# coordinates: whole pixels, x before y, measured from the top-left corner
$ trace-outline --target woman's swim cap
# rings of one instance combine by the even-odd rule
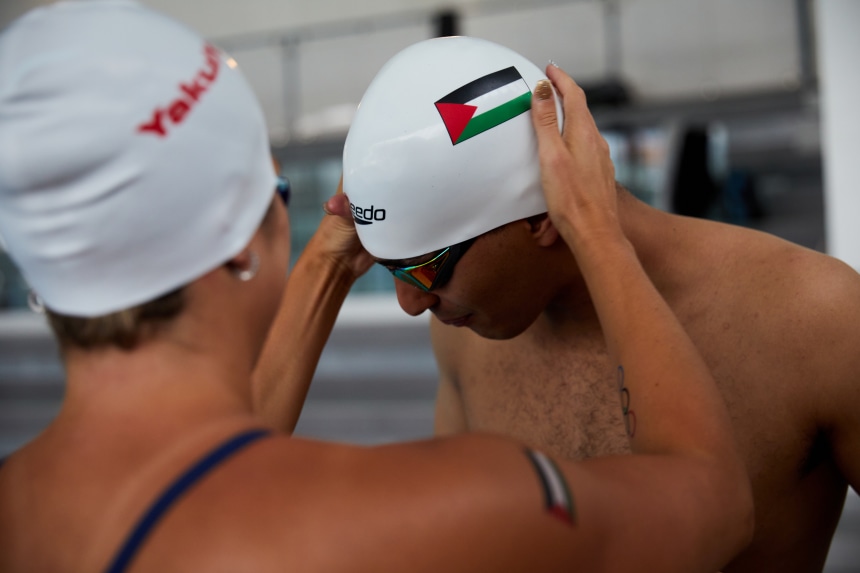
[[[273,196],[276,180],[270,157],[266,127],[259,104],[235,63],[187,28],[130,0],[91,0],[63,2],[28,13],[0,35],[0,235],[25,278],[52,311],[75,316],[98,316],[146,302],[198,278],[240,252],[255,233]]]
[[[361,242],[373,256],[385,259],[402,259],[422,255],[472,238],[517,219],[547,212],[541,188],[536,138],[530,117],[531,89],[546,75],[532,63],[514,51],[488,41],[463,36],[422,41],[398,53],[380,70],[363,97],[348,134],[344,151],[344,191],[349,197]]]

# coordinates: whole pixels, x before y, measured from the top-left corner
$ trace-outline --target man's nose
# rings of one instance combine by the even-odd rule
[[[439,301],[438,297],[433,293],[424,291],[401,280],[395,278],[394,280],[396,293],[398,301],[402,309],[408,314],[412,316],[417,316],[433,306]]]

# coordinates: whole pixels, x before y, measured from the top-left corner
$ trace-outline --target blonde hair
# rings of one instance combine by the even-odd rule
[[[174,318],[184,309],[185,303],[184,291],[181,287],[156,299],[131,308],[101,316],[89,318],[62,315],[46,308],[45,312],[50,325],[62,348],[73,347],[88,349],[109,346],[116,346],[125,350],[133,349],[146,336],[150,334],[160,326]]]

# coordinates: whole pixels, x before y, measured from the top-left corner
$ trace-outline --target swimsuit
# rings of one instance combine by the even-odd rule
[[[158,522],[178,499],[203,477],[231,456],[255,441],[270,434],[268,430],[255,429],[243,432],[231,438],[211,451],[179,477],[163,492],[143,515],[116,555],[112,563],[107,569],[107,573],[120,573],[126,569]]]

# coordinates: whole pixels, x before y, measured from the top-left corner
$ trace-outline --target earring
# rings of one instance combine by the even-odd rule
[[[34,313],[41,314],[45,314],[45,307],[43,302],[40,296],[34,291],[30,290],[28,294],[27,301],[29,307]]]
[[[259,271],[260,264],[260,260],[257,254],[253,251],[249,251],[249,267],[246,269],[235,271],[235,275],[241,282],[247,282],[253,279]]]

